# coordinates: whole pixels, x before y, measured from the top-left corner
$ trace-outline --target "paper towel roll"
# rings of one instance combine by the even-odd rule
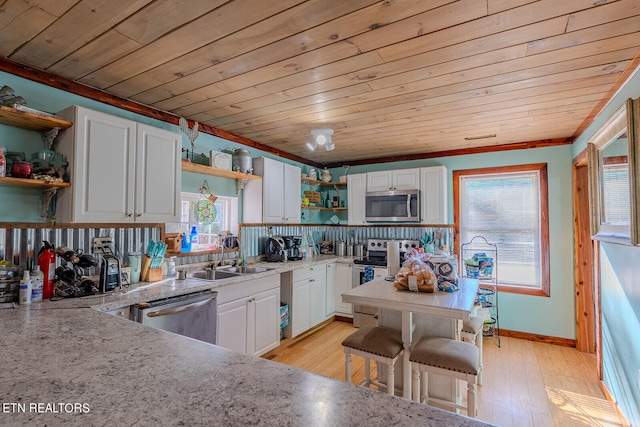
[[[400,255],[399,242],[387,242],[387,264],[389,275],[395,276],[400,268]]]

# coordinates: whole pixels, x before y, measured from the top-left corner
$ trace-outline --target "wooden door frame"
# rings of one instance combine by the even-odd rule
[[[590,227],[589,195],[588,180],[588,156],[585,150],[574,159],[572,174],[573,213],[574,219],[574,280],[576,327],[576,347],[580,352],[595,353],[599,355],[601,347],[599,333],[600,327],[598,288],[594,279],[594,262],[597,248],[594,248],[594,242],[591,238]]]

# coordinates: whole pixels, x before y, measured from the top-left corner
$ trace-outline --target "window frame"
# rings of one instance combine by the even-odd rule
[[[462,177],[477,175],[491,175],[515,173],[524,173],[537,171],[539,175],[540,236],[541,243],[540,252],[540,275],[541,279],[540,288],[535,288],[512,285],[505,285],[498,283],[500,292],[537,296],[550,297],[550,265],[549,242],[549,206],[547,163],[491,167],[452,171],[453,189],[455,253],[460,255],[460,247],[461,225],[460,221],[461,191],[460,181]],[[498,280],[501,278],[498,273]]]

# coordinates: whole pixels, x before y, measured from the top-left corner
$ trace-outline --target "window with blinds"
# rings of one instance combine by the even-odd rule
[[[546,179],[546,165],[530,165],[520,167],[480,169],[468,171],[455,171],[454,175],[457,203],[456,227],[459,231],[460,242],[468,242],[475,236],[483,236],[490,242],[498,244],[498,266],[500,286],[527,291],[540,291],[545,294],[548,287],[548,239]]]
[[[627,163],[621,164],[604,164],[602,171],[602,196],[604,201],[603,206],[607,207],[602,213],[602,223],[612,225],[630,225],[630,205],[629,168]]]

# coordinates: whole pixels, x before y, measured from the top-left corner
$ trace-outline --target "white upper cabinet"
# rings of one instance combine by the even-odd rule
[[[445,166],[433,166],[420,169],[421,208],[421,223],[426,224],[448,224],[447,209],[448,199],[447,186],[447,170]]]
[[[361,174],[347,175],[348,213],[348,225],[360,225],[365,224],[365,194],[367,190],[367,176],[366,172]]]
[[[301,168],[265,157],[253,158],[254,174],[262,176],[262,180],[253,180],[246,183],[243,196],[243,223],[299,223],[301,214]]]
[[[74,122],[74,126],[64,132],[57,146],[57,151],[63,154],[69,162],[69,176],[73,185],[71,191],[61,192],[57,207],[57,218],[62,222],[128,223],[177,222],[180,216],[181,138],[179,134],[78,106],[73,106],[57,114]]]
[[[420,188],[420,170],[416,168],[412,169],[407,169],[371,172],[367,173],[367,182],[366,191],[378,191],[401,190],[417,189]]]

